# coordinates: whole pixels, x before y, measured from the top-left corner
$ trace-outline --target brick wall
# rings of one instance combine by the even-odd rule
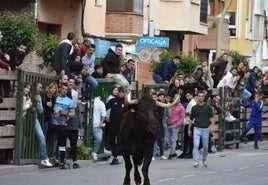
[[[147,63],[141,62],[137,62],[137,79],[139,83],[139,89],[143,88],[142,87],[142,84],[154,84],[154,82],[152,78],[152,72],[150,71],[150,67],[152,63],[152,62]]]
[[[43,23],[59,25],[61,26],[60,37],[65,38],[66,38],[66,35],[70,32],[75,32],[79,38],[82,38],[81,27],[81,14],[82,10],[81,1],[77,0],[68,1],[66,0],[39,0],[38,3],[38,21]]]
[[[143,25],[143,16],[141,15],[125,13],[121,13],[115,12],[117,13],[112,12],[108,12],[107,14],[106,12],[106,26],[105,31],[108,33],[126,33],[137,34],[142,35]]]

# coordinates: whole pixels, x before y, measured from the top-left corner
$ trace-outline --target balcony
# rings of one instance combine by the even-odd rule
[[[165,31],[175,32],[179,32],[183,34],[207,34],[208,30],[205,15],[206,17],[207,11],[207,1],[203,0],[195,1],[163,0],[158,1],[154,1],[154,6],[155,8],[153,14],[153,20],[156,30]]]
[[[108,11],[110,12],[106,12],[106,14],[105,37],[109,38],[118,39],[126,39],[135,40],[140,37],[142,36],[143,24],[143,15],[141,14],[136,13],[132,12],[116,12]]]

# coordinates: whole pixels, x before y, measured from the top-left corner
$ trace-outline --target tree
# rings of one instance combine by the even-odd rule
[[[1,47],[5,50],[15,47],[20,42],[26,42],[27,44],[27,53],[31,52],[35,47],[36,42],[37,38],[38,30],[37,26],[36,26],[34,17],[29,13],[23,12],[17,13],[13,13],[8,11],[4,11],[0,13],[0,29],[5,37],[1,43]]]
[[[39,68],[43,69],[44,67],[48,67],[52,61],[55,53],[56,49],[60,42],[60,38],[58,36],[50,34],[50,35],[41,39],[40,44],[37,48],[37,55],[43,58],[43,63],[38,66]]]

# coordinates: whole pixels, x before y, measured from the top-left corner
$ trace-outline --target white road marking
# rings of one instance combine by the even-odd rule
[[[157,181],[159,182],[170,181],[176,179],[174,178],[168,178],[166,179],[161,179]]]
[[[242,170],[249,169],[251,167],[241,167],[238,169]]]
[[[217,172],[212,171],[210,172],[209,172],[200,173],[205,175],[206,174],[213,174]]]
[[[193,177],[197,175],[192,174],[190,175],[185,175],[181,177],[184,178]]]
[[[258,165],[255,166],[257,167],[264,167],[264,165],[262,164]]]
[[[225,172],[234,171],[232,170],[234,169],[225,169],[221,171]]]

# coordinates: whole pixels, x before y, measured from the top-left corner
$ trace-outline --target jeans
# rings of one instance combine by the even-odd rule
[[[174,154],[176,149],[177,134],[179,129],[180,128],[174,125],[169,125],[167,128],[167,137],[168,141],[167,141],[169,146],[171,150],[170,149],[170,154]]]
[[[40,123],[38,119],[35,119],[35,133],[37,138],[39,142],[39,152],[40,150],[42,160],[44,160],[48,158],[46,146],[46,140],[42,129]]]
[[[155,157],[157,152],[157,148],[159,145],[160,152],[160,156],[163,156],[164,154],[164,143],[163,145],[164,142],[162,138],[158,138],[155,142],[154,144],[153,151],[153,157]]]
[[[203,148],[203,160],[206,160],[207,158],[208,152],[208,148],[209,132],[209,128],[204,128],[194,127],[193,136],[194,136],[194,140],[193,157],[194,161],[197,162],[199,161],[199,152],[198,148],[200,143],[200,137],[201,137]]]
[[[154,81],[155,81],[156,84],[166,83],[163,81],[163,79],[160,75],[153,73],[153,77],[152,75]]]
[[[93,131],[94,143],[93,151],[94,153],[98,153],[98,151],[100,147],[102,142],[103,134],[102,128],[98,127],[93,127]]]
[[[242,90],[240,93],[240,97],[243,103],[244,101],[245,103],[245,100],[249,99],[251,96],[253,94],[246,89]]]
[[[98,85],[98,83],[95,78],[89,75],[87,76],[82,76],[83,83],[84,81],[86,85],[86,89],[83,95],[83,96],[87,97],[89,93],[93,91]]]

